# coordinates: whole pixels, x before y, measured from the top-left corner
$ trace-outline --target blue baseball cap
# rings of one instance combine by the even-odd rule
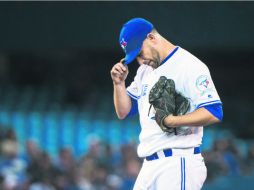
[[[126,55],[124,59],[124,63],[127,64],[131,63],[137,56],[139,53],[142,47],[143,42],[146,38],[148,33],[149,34],[152,30],[153,28],[153,24],[146,20],[142,18],[133,18],[123,25],[123,26],[120,33],[119,40],[120,45],[124,51]]]

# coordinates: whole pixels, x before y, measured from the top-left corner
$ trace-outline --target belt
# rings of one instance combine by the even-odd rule
[[[168,157],[173,156],[173,154],[174,150],[180,150],[184,152],[186,150],[193,150],[193,152],[191,151],[193,154],[197,154],[201,153],[201,148],[199,147],[195,147],[190,149],[189,148],[187,149],[168,149],[162,150],[162,154],[163,156],[161,157]],[[160,152],[155,152],[157,153],[153,153],[153,154],[144,158],[148,161],[150,161],[155,160],[160,158],[161,156],[158,155],[162,155],[158,153]]]

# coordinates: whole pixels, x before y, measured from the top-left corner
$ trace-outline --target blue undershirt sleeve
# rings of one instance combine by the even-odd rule
[[[205,106],[202,106],[206,109],[213,115],[221,121],[222,121],[223,117],[223,113],[222,104],[220,103],[218,104],[213,104]]]
[[[131,97],[131,101],[132,105],[131,109],[127,116],[128,117],[130,117],[138,113],[138,104],[136,99],[135,101],[135,99]]]

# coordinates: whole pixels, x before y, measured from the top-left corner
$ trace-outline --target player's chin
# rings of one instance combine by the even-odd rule
[[[147,61],[143,64],[150,66],[154,68],[157,68],[158,67],[157,64],[158,66],[157,62],[153,61],[154,60],[151,60]]]
[[[157,68],[159,66],[158,62],[154,61],[150,61],[149,63],[149,67],[150,66],[154,68]]]
[[[148,61],[148,60],[142,63],[149,66],[152,66],[152,61]]]

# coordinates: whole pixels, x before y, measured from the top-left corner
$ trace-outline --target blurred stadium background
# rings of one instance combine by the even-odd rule
[[[254,141],[253,102],[254,92],[253,88],[254,78],[253,74],[254,42],[254,2],[0,2],[0,154],[0,189],[7,190],[123,190],[131,189],[142,163],[136,154],[136,147],[140,130],[137,117],[121,121],[116,118],[113,107],[110,69],[123,55],[118,43],[118,35],[122,24],[132,17],[144,17],[154,23],[158,31],[174,43],[190,51],[205,62],[209,68],[224,105],[224,119],[223,123],[205,128],[204,141],[202,147],[208,170],[208,176],[203,190],[254,189]],[[138,65],[134,63],[129,66],[130,72],[127,83],[132,80]]]

